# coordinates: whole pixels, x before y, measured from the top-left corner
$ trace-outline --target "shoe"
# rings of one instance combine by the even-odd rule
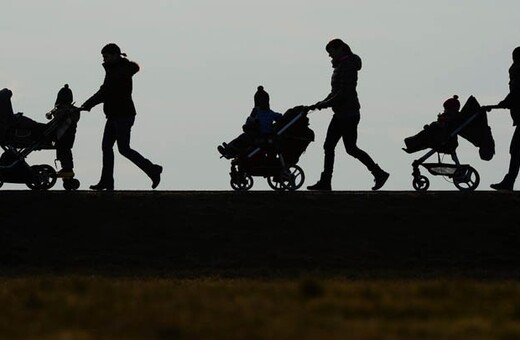
[[[75,176],[75,173],[71,170],[60,169],[56,174],[56,177],[59,178],[71,178]]]
[[[161,174],[163,170],[163,167],[159,165],[155,165],[154,167],[155,167],[153,174],[151,177],[152,181],[152,189],[155,189],[159,184],[161,180]]]
[[[217,148],[217,149],[222,156],[223,157],[227,159],[230,159],[234,157],[232,156],[227,148],[227,144],[226,143],[222,143],[225,145],[219,145]]]
[[[317,191],[331,191],[331,186],[330,182],[327,182],[319,180],[316,184],[308,186],[307,187],[308,190]]]
[[[389,173],[383,170],[382,170],[378,172],[374,179],[375,183],[375,184],[372,188],[372,190],[379,190],[385,184],[389,177]]]
[[[103,183],[100,182],[100,183],[93,185],[90,186],[91,191],[92,190],[99,191],[112,191],[114,190],[114,186],[112,185],[107,185]]]
[[[501,183],[492,184],[489,186],[493,189],[499,191],[513,191],[513,185],[510,185],[506,183],[500,182]]]
[[[320,178],[316,184],[307,187],[308,190],[317,191],[331,191],[331,180],[332,176],[323,172],[322,172],[320,176]]]

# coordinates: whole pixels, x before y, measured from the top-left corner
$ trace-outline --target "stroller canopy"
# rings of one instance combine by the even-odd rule
[[[455,118],[457,128],[455,128],[454,133],[456,133],[471,143],[479,149],[480,159],[488,161],[492,159],[495,153],[495,144],[490,127],[488,123],[487,112],[483,110],[474,96],[470,96],[459,113],[461,114]]]

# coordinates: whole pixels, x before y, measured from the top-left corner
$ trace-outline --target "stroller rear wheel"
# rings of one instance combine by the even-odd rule
[[[280,177],[280,182],[284,189],[292,191],[299,189],[303,185],[305,178],[304,172],[300,166],[296,165],[291,165],[286,169],[282,170]]]
[[[453,176],[453,182],[456,187],[461,191],[474,191],[478,187],[480,180],[479,173],[473,167],[469,166],[462,166],[458,168]]]
[[[31,166],[32,173],[32,177],[30,181],[26,183],[27,187],[33,190],[47,190],[51,188],[55,185],[57,179],[56,172],[53,167],[49,165],[44,164],[42,165],[35,165]]]
[[[277,191],[281,191],[285,190],[285,188],[282,183],[279,179],[279,176],[270,176],[268,177],[267,178],[267,182],[269,186],[270,187],[274,190]]]

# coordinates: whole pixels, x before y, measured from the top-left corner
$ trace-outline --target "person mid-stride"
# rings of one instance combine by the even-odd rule
[[[510,158],[508,170],[504,177],[500,182],[490,185],[491,189],[502,191],[513,191],[515,182],[518,176],[520,168],[520,46],[513,49],[512,56],[513,61],[509,69],[509,92],[504,99],[497,104],[497,108],[509,109],[511,118],[512,118],[514,129],[513,135],[511,139],[509,148]]]
[[[357,87],[358,73],[362,65],[361,58],[352,52],[350,47],[340,39],[332,39],[326,46],[326,50],[331,58],[333,70],[331,81],[331,91],[326,98],[308,107],[310,110],[332,108],[333,115],[329,124],[324,144],[324,167],[319,180],[316,184],[307,187],[308,190],[330,191],[335,157],[335,149],[340,139],[342,139],[347,153],[364,164],[373,175],[375,183],[371,190],[378,190],[385,184],[389,177],[389,173],[385,171],[364,151],[357,146],[358,125],[360,121],[360,105],[356,88]]]
[[[114,188],[114,154],[113,147],[116,142],[121,155],[127,158],[148,175],[152,182],[152,189],[156,188],[161,180],[162,166],[155,164],[130,147],[131,130],[135,120],[136,111],[132,96],[132,78],[140,69],[138,64],[126,58],[126,54],[121,53],[120,47],[113,43],[109,43],[102,48],[103,66],[106,71],[104,81],[99,90],[86,101],[80,109],[89,111],[95,106],[102,103],[106,119],[102,142],[102,168],[101,177],[98,183],[90,186],[90,189],[99,191],[106,190],[111,192]]]

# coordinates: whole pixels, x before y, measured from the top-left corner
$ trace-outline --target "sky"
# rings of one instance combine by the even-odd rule
[[[76,104],[80,105],[100,88],[104,78],[100,49],[108,42],[117,43],[130,59],[138,62],[142,69],[134,77],[134,97],[137,113],[130,146],[154,162],[163,165],[162,181],[156,190],[231,190],[229,173],[231,163],[217,152],[217,146],[236,137],[253,105],[253,96],[259,84],[270,94],[272,109],[282,113],[294,106],[315,104],[329,93],[332,68],[324,45],[333,38],[342,38],[363,61],[358,83],[358,92],[361,105],[361,119],[358,130],[358,146],[367,152],[391,176],[381,191],[413,191],[411,163],[427,151],[410,154],[403,152],[404,139],[419,132],[423,126],[435,120],[445,100],[456,94],[463,104],[471,94],[483,105],[496,104],[508,94],[508,73],[512,50],[520,44],[520,2],[516,0],[359,1],[343,0],[267,0],[263,1],[235,0],[146,1],[98,0],[4,0],[0,13],[0,40],[2,44],[2,60],[0,64],[0,88],[12,89],[14,110],[41,122],[46,122],[45,113],[52,109],[58,91],[66,82],[73,91]],[[458,155],[461,162],[473,166],[481,176],[477,190],[490,190],[489,185],[502,179],[508,166],[508,150],[513,128],[508,110],[494,110],[487,115],[496,145],[496,154],[491,161],[481,161],[476,147],[459,137]],[[80,191],[98,182],[101,169],[101,142],[105,119],[101,104],[82,114],[73,150],[76,176],[81,182]],[[323,141],[333,111],[329,109],[310,113],[309,119],[315,138],[298,162],[306,176],[302,191],[318,179],[323,167]],[[373,187],[373,177],[361,163],[346,154],[341,142],[336,149],[336,160],[332,186],[335,191],[366,191]],[[151,181],[139,168],[118,153],[115,148],[115,190],[151,190]],[[52,149],[32,152],[27,159],[28,164],[54,164],[55,154]],[[422,171],[430,179],[430,190],[459,190],[447,179]],[[270,190],[264,177],[254,177],[253,190]],[[2,189],[27,190],[26,185],[5,183]],[[50,190],[64,190],[59,182]]]

